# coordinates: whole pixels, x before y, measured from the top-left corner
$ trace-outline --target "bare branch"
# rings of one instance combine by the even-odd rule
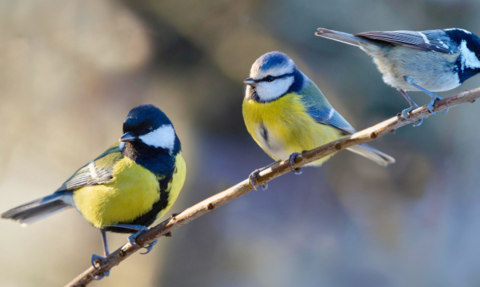
[[[354,145],[367,142],[389,133],[393,132],[397,129],[431,115],[426,105],[412,111],[410,115],[411,121],[403,119],[400,114],[371,127],[358,132],[354,134],[329,143],[309,151],[305,151],[300,155],[296,157],[294,167],[299,167]],[[163,236],[169,236],[174,229],[186,224],[218,207],[230,202],[252,190],[249,180],[246,179],[234,186],[209,198],[208,198],[185,210],[181,213],[160,223],[138,237],[137,243],[142,246],[155,240]],[[91,267],[85,271],[65,286],[84,286],[91,282],[94,276],[100,275],[105,271],[109,270],[127,258],[138,250],[127,243],[98,264],[98,271]],[[441,112],[449,108],[468,102],[473,103],[476,99],[480,97],[480,87],[476,89],[460,93],[451,97],[440,100],[435,105],[434,112]],[[290,165],[288,161],[279,161],[269,168],[261,172],[257,178],[257,185],[260,185],[291,171]]]

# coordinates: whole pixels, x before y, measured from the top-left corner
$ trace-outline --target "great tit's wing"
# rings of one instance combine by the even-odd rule
[[[305,86],[299,94],[302,96],[302,100],[307,110],[307,113],[319,123],[333,127],[339,130],[344,134],[352,134],[357,131],[344,119],[342,115],[335,110],[328,101],[316,85],[306,77],[306,81]]]
[[[73,174],[56,192],[66,191],[78,189],[80,187],[96,185],[107,183],[113,178],[112,172],[116,162],[124,158],[119,148],[119,142],[117,142],[101,155],[92,161],[82,167]]]
[[[448,45],[451,41],[443,30],[415,31],[372,31],[355,34],[352,35],[367,39],[385,42],[408,47],[419,50],[428,51],[433,51],[450,54],[452,53]]]

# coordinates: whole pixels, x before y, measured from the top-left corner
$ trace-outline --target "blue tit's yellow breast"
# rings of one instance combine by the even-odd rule
[[[293,93],[289,93],[273,101],[264,103],[245,98],[243,104],[243,115],[247,129],[256,142],[261,146],[264,151],[276,160],[286,160],[291,153],[309,150],[341,137],[341,133],[337,130],[329,126],[318,123],[308,114],[301,95]],[[325,158],[315,164],[319,164],[327,159]]]
[[[99,185],[82,187],[74,191],[74,201],[77,209],[81,212],[85,219],[97,228],[101,228],[121,222],[129,222],[149,211],[152,207],[153,203],[157,202],[160,198],[158,179],[154,174],[127,157],[124,157],[117,162],[114,167],[112,180],[107,183]]]

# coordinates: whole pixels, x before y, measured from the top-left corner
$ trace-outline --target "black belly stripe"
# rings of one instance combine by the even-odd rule
[[[152,205],[152,209],[143,215],[139,217],[132,221],[126,222],[121,222],[117,224],[143,225],[148,227],[155,221],[157,216],[161,211],[167,207],[168,203],[169,191],[167,191],[169,183],[171,182],[173,177],[169,176],[159,180],[160,194],[160,199]],[[134,233],[138,231],[133,231],[128,229],[115,227],[108,227],[104,229],[109,232],[122,233]],[[174,173],[176,173],[176,167]]]

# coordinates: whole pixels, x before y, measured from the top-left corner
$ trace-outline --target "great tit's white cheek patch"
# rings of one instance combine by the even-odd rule
[[[175,141],[175,133],[174,129],[172,125],[164,125],[153,131],[147,134],[138,137],[144,143],[150,146],[172,150],[173,150]]]
[[[256,92],[259,98],[263,101],[270,101],[275,99],[281,96],[286,93],[294,81],[294,77],[290,76],[285,78],[277,79],[271,82],[260,82],[256,88]]]
[[[462,71],[466,68],[477,69],[475,68],[480,68],[480,62],[475,53],[468,49],[467,44],[465,40],[462,40],[462,41],[459,48],[460,48],[461,56],[462,56],[461,63],[461,67]]]

